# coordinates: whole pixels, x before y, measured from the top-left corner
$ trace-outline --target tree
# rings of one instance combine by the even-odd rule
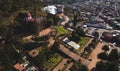
[[[54,25],[58,25],[57,24],[60,20],[59,16],[55,15],[54,15],[53,19],[54,21]]]
[[[73,65],[70,69],[70,71],[88,71],[88,68],[86,66],[76,62],[75,61]]]
[[[81,39],[80,38],[76,32],[77,31],[73,31],[71,35],[70,40],[77,42]]]
[[[34,59],[35,63],[39,66],[40,65],[41,66],[43,67],[43,64],[46,62],[47,58],[46,60],[46,55],[42,52],[41,51],[37,57],[35,57],[35,61]],[[39,64],[39,65],[38,65],[38,64]]]
[[[95,38],[91,41],[95,44],[98,42],[97,38]]]
[[[77,23],[77,15],[74,15],[74,20],[73,21],[75,27]]]
[[[74,26],[76,26],[78,21],[79,21],[79,19],[80,13],[78,12],[74,12],[73,19]]]
[[[100,61],[98,63],[97,61],[96,67],[97,71],[106,71],[107,70],[107,66],[103,63],[105,62]]]
[[[29,27],[29,32],[33,35],[37,35],[39,32],[39,27],[37,23],[31,22],[30,21],[29,25],[28,29]]]
[[[59,48],[60,46],[58,41],[55,41],[52,47],[52,50],[57,51],[55,52],[59,51]]]
[[[91,53],[91,51],[92,51],[90,47],[87,47],[83,50],[86,51],[89,53]]]
[[[97,57],[100,59],[105,60],[109,59],[108,58],[108,55],[104,52],[100,53],[99,53]]]
[[[93,48],[94,50],[95,47],[95,43],[93,42],[91,42],[88,46]]]
[[[81,29],[77,29],[76,32],[77,35],[80,36],[84,37],[85,36],[85,32]]]
[[[8,44],[15,42],[16,39],[17,41],[18,36],[14,34],[15,30],[13,26],[11,25],[9,25],[8,28],[8,30],[6,34],[7,34],[5,37],[5,42],[10,43]]]
[[[118,50],[116,49],[112,49],[112,50],[109,55],[109,60],[112,61],[118,61],[120,57],[119,58]]]
[[[107,71],[119,71],[119,66],[118,68],[119,65],[117,63],[113,62],[108,62],[107,61],[106,66],[108,66],[108,67]]]
[[[99,71],[119,71],[119,69],[118,64],[117,64],[113,62],[106,62],[100,61],[98,62],[97,62],[96,66],[96,70]]]
[[[94,32],[93,35],[95,38],[99,38],[99,33],[98,32]]]
[[[45,48],[41,49],[38,56],[35,57],[35,62],[38,63],[36,64],[41,66],[44,67],[44,65],[51,57],[52,56],[55,54],[48,48],[46,46]]]
[[[52,19],[48,19],[46,23],[46,27],[49,27],[53,25],[54,24],[54,20],[51,18]]]
[[[102,48],[102,50],[107,51],[109,51],[109,49],[108,45],[104,45]]]
[[[6,25],[2,25],[1,27],[0,25],[0,36],[5,37],[6,36],[8,31],[8,27]]]

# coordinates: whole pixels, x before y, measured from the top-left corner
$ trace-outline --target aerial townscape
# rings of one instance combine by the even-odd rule
[[[120,0],[0,0],[0,71],[120,71]]]

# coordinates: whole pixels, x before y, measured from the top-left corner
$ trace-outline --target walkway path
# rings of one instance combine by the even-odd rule
[[[48,48],[52,48],[50,47],[54,44],[55,40],[52,36],[49,40]]]
[[[49,34],[52,30],[51,28],[48,28],[44,30],[40,32],[39,31],[39,36],[44,36]]]
[[[71,51],[63,45],[61,44],[60,43],[60,48],[59,49],[67,55],[76,61],[78,61],[80,58],[81,57],[77,54]]]
[[[51,28],[48,28],[39,32],[39,36],[44,36],[49,34],[52,30]],[[28,36],[22,38],[24,39],[31,40],[32,39],[32,35]]]
[[[97,58],[97,55],[102,52],[103,52],[102,48],[104,45],[104,43],[98,43],[98,44],[91,54],[88,59],[89,59],[93,60],[89,63],[88,68],[90,70],[94,68],[95,66],[96,68],[96,63],[101,60]]]

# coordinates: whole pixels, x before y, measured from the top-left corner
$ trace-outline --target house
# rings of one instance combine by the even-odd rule
[[[27,15],[27,20],[30,21],[34,21],[34,19],[33,19],[31,14],[30,13],[26,13]]]
[[[116,46],[120,46],[120,34],[118,33],[114,33],[104,32],[102,36],[102,38],[104,41],[111,42],[116,44]]]
[[[110,41],[112,40],[113,36],[113,34],[108,32],[103,32],[102,37],[103,40],[111,42]]]
[[[25,68],[25,67],[18,63],[14,65],[14,68],[19,71],[23,71]]]
[[[99,23],[95,23],[94,21],[94,24],[90,23],[85,23],[85,25],[87,25],[89,27],[93,27],[97,28],[108,29],[108,25],[107,24]]]
[[[26,23],[27,24],[29,22],[34,22],[34,19],[33,19],[31,14],[28,12],[26,13],[22,13],[26,16],[24,16],[24,20]]]
[[[94,33],[96,32],[96,28],[93,28],[89,27],[84,30],[86,33],[85,35],[90,37],[94,37],[93,34]]]

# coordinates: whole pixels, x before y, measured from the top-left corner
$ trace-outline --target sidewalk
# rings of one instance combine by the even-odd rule
[[[96,63],[101,60],[97,58],[97,55],[102,52],[103,52],[102,48],[104,45],[104,43],[98,43],[98,44],[91,54],[88,59],[89,59],[93,60],[89,62],[91,63],[88,64],[88,69],[90,70],[94,68],[95,66],[96,68]]]

